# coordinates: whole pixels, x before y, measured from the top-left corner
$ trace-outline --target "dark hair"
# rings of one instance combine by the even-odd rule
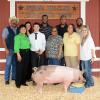
[[[25,28],[26,30],[26,26],[23,24],[21,24],[18,29],[19,29],[19,34],[21,29],[21,28]],[[27,35],[26,32],[25,35]]]
[[[23,24],[22,23],[19,27],[19,32],[21,28],[25,28],[27,27]]]
[[[24,23],[26,24],[24,25],[29,24],[31,25],[31,22],[28,21]]]
[[[34,26],[35,25],[39,25],[40,28],[40,24],[37,22],[36,22],[32,25]]]
[[[48,18],[48,15],[45,14],[41,16],[43,17],[41,18],[46,17]]]
[[[83,19],[80,17],[76,19],[76,23],[79,19],[83,22]]]
[[[76,29],[74,24],[70,24],[67,26],[69,27],[71,25],[73,28],[73,32],[76,32]],[[67,29],[68,32],[68,28]]]
[[[66,18],[66,15],[61,15],[60,17],[60,21],[62,18]]]
[[[25,21],[25,27],[26,25],[26,24],[30,24],[31,26],[31,27],[29,31],[31,34],[32,32],[32,26],[31,22],[27,21],[26,23]]]

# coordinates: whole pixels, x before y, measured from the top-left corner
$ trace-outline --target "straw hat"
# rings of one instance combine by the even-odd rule
[[[16,20],[17,24],[19,21],[19,19],[15,16],[13,16],[9,18],[9,22],[13,21],[11,20]]]

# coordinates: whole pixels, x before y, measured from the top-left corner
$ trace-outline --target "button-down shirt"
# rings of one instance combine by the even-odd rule
[[[91,49],[92,51],[92,49],[95,50],[95,45],[93,40],[91,36],[92,35],[89,35],[86,40],[84,44],[80,46],[80,52],[81,50],[80,55],[80,60],[90,60],[92,57]],[[96,56],[95,54],[94,56]]]
[[[31,49],[29,50],[36,52],[40,50],[43,51],[45,51],[46,42],[45,35],[44,34],[40,32],[35,32],[39,34],[37,34],[37,39],[35,39],[35,33],[33,31],[33,33],[29,35],[29,39],[31,44]]]
[[[14,41],[14,52],[16,53],[20,51],[20,49],[30,49],[30,43],[29,39],[25,34],[21,33],[19,33],[19,34],[15,36]]]
[[[60,45],[63,45],[63,41],[61,36],[59,35],[54,36],[50,35],[47,41],[46,49],[47,53],[47,57],[52,58],[57,58],[58,52],[59,54]],[[60,57],[64,57],[63,56],[62,52]]]

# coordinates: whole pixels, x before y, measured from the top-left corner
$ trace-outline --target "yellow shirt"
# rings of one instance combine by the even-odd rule
[[[70,36],[67,32],[65,33],[64,34],[63,42],[64,44],[64,56],[78,56],[78,48],[77,47],[79,43],[80,45],[80,36],[75,32],[71,35]]]

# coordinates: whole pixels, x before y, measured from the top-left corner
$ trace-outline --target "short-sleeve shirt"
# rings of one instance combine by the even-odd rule
[[[62,45],[63,45],[63,41],[61,36],[57,35],[58,36],[54,36],[50,35],[47,41],[46,48],[47,53],[47,57],[52,58],[56,58],[59,50],[59,46]],[[63,56],[62,54],[61,57]]]
[[[64,56],[78,56],[78,50],[77,47],[79,43],[80,45],[80,37],[75,31],[72,35],[68,36],[70,35],[66,32],[64,35],[63,41],[64,45]]]

